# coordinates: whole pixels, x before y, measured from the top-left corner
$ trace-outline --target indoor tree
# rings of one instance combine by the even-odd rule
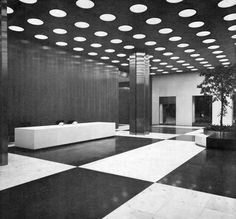
[[[235,65],[227,67],[223,66],[218,66],[213,69],[206,70],[206,71],[201,71],[200,76],[205,76],[203,81],[200,85],[196,86],[201,89],[201,94],[212,96],[212,102],[219,101],[221,102],[221,107],[219,117],[220,115],[220,126],[222,129],[223,123],[223,118],[227,111],[226,107],[230,104],[229,103],[228,98],[232,96],[234,92],[234,90],[236,86],[236,67]]]

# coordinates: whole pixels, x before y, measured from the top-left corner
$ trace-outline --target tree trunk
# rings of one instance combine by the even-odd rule
[[[223,94],[221,94],[221,106],[220,119],[220,125],[222,128],[223,124],[223,119],[224,109],[223,98]]]

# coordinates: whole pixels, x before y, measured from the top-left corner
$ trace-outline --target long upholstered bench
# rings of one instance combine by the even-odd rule
[[[111,122],[91,122],[87,123],[83,123],[64,125],[59,125],[39,126],[29,127],[15,128],[15,146],[30,149],[38,149],[68,144],[85,141],[102,138],[110,137],[115,135],[115,123]]]

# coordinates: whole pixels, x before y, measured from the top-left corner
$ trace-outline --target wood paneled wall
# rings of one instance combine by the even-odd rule
[[[58,120],[76,120],[80,122],[97,121],[113,121],[118,122],[118,68],[103,64],[99,64],[98,62],[85,57],[76,57],[71,54],[51,48],[46,49],[38,45],[23,41],[24,42],[9,39],[9,66],[10,88],[9,100],[10,114],[9,123],[12,131],[14,127],[20,126],[23,123],[29,123],[33,126],[38,125],[45,125],[54,124]]]

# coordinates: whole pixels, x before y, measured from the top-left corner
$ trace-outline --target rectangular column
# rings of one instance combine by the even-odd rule
[[[147,134],[150,130],[150,87],[149,64],[149,60],[148,56],[143,53],[135,53],[130,56],[130,112],[130,132],[132,133]]]
[[[3,165],[7,165],[8,161],[8,125],[7,116],[8,118],[7,111],[7,102],[8,94],[7,96],[8,84],[7,77],[8,73],[7,66],[8,57],[7,50],[7,0],[0,0],[0,166]]]

